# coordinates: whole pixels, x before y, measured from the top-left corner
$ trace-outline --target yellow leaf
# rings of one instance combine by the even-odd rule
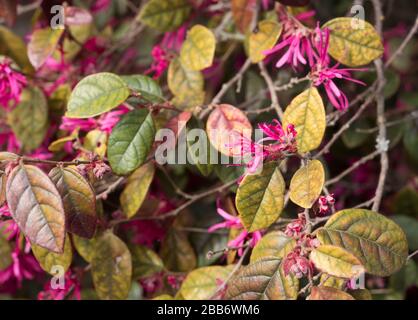
[[[70,239],[67,233],[65,240],[64,249],[63,253],[56,253],[33,244],[31,246],[32,251],[35,257],[44,271],[45,271],[52,275],[56,275],[59,270],[55,267],[63,268],[63,271],[66,272],[71,264],[72,260],[72,248]]]
[[[290,184],[290,199],[296,204],[304,208],[311,208],[314,203],[321,193],[324,184],[325,176],[324,169],[322,163],[318,160],[313,160],[308,162],[308,164],[297,171],[292,178]]]
[[[326,122],[325,109],[320,95],[315,87],[311,87],[306,90],[293,99],[290,105],[286,109],[284,115],[283,122],[284,128],[289,124],[293,124],[297,132],[296,140],[299,153],[304,153],[313,150],[319,146],[323,138],[326,126]]]
[[[318,229],[317,236],[321,244],[327,244],[338,246],[344,248],[358,258],[364,266],[367,272],[374,275],[383,276],[388,276],[396,272],[405,264],[408,254],[408,244],[403,230],[395,223],[391,220],[376,212],[364,209],[347,209],[338,212],[331,216],[323,228]]]
[[[123,212],[129,218],[133,217],[137,213],[145,199],[154,176],[155,168],[153,163],[149,162],[136,169],[129,177],[126,186],[121,195],[120,200]]]
[[[204,79],[202,73],[198,71],[189,70],[184,67],[179,59],[173,59],[169,66],[168,72],[168,76],[167,80],[170,91],[175,95],[179,95],[186,94],[189,92],[198,92],[203,91],[204,85]]]
[[[308,300],[354,300],[354,298],[349,294],[343,291],[330,287],[323,286],[319,287],[312,287],[310,297],[309,295]]]
[[[131,285],[132,269],[132,262],[131,255],[125,243],[110,231],[107,231],[95,240],[95,248],[91,263],[91,269],[92,277],[95,289],[100,299],[105,300],[125,300],[128,296]]]
[[[330,28],[330,40],[328,52],[336,60],[346,65],[354,67],[364,65],[369,63],[383,54],[383,44],[378,34],[372,25],[366,21],[348,17],[342,17],[333,19],[324,24],[322,28]]]
[[[258,27],[257,31],[252,32],[249,37],[249,56],[252,62],[257,63],[261,61],[266,57],[263,52],[270,49],[274,46],[282,31],[282,25],[275,21],[269,20],[265,20],[258,23]]]
[[[275,231],[265,234],[254,248],[251,254],[250,262],[254,262],[268,257],[285,258],[289,252],[292,251],[296,244],[296,242],[294,238],[287,237],[283,232],[279,231]]]
[[[284,205],[284,197],[285,183],[276,162],[272,161],[263,165],[262,172],[258,174],[246,175],[238,187],[236,198],[236,206],[240,215],[240,218],[245,228],[250,232],[268,227],[277,220],[281,213]]]
[[[203,300],[210,299],[214,295],[220,284],[219,283],[225,281],[228,276],[233,269],[233,265],[228,266],[212,266],[199,268],[194,270],[188,274],[181,287],[178,293],[186,300]]]
[[[157,30],[164,32],[173,31],[183,23],[188,17],[192,8],[188,0],[151,0],[144,5],[137,18],[139,20],[148,26]]]
[[[28,55],[29,59],[33,66],[37,69],[42,66],[45,62],[53,53],[65,29],[53,29],[47,26],[46,28],[35,30],[32,35],[30,41],[28,45]]]
[[[336,246],[328,245],[322,245],[317,248],[313,250],[310,255],[310,260],[314,263],[315,267],[324,272],[332,276],[344,278],[351,278],[360,276],[365,270],[361,263],[359,259],[344,249]]]
[[[201,25],[195,25],[188,31],[186,39],[182,46],[180,54],[180,59],[183,66],[188,69],[196,71],[199,71],[211,66],[213,61],[215,51],[216,41],[215,37],[212,31],[205,27]]]
[[[87,150],[95,153],[102,158],[105,156],[107,149],[107,141],[108,137],[106,133],[100,130],[93,130],[89,132],[88,132],[84,140],[84,148]]]

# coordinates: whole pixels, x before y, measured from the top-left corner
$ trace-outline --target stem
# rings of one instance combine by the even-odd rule
[[[283,111],[281,107],[280,106],[277,95],[275,91],[275,89],[273,81],[265,67],[266,66],[262,63],[264,62],[259,62],[258,64],[261,74],[265,81],[268,87],[270,93],[271,101],[271,108],[275,109],[280,119],[281,121],[283,117]]]

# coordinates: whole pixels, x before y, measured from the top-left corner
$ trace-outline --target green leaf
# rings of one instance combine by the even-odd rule
[[[72,238],[74,247],[79,254],[85,261],[90,263],[93,257],[95,250],[95,242],[97,238],[88,239],[80,237],[74,234],[73,233]]]
[[[286,258],[287,254],[291,252],[296,245],[296,242],[294,238],[287,237],[283,232],[279,231],[275,231],[265,234],[254,248],[252,251],[250,261],[252,263],[269,257],[282,258]]]
[[[12,111],[8,113],[8,122],[17,138],[22,146],[22,150],[26,153],[34,150],[41,145],[46,135],[48,128],[48,108],[46,99],[42,91],[36,87],[31,87],[31,89],[24,90],[21,100],[17,106]]]
[[[196,256],[192,246],[190,244],[186,233],[182,231],[178,231],[174,226],[167,233],[161,245],[160,255],[164,263],[168,270],[173,271],[186,272],[190,271],[194,269],[196,265]]]
[[[31,248],[34,255],[43,270],[52,275],[56,275],[57,270],[55,269],[57,266],[61,268],[66,272],[70,266],[72,261],[72,248],[70,239],[67,234],[65,240],[64,249],[63,253],[55,253],[43,248],[36,245],[32,244]]]
[[[128,178],[127,183],[120,197],[120,201],[122,209],[125,215],[129,218],[133,217],[137,213],[144,201],[154,177],[155,170],[154,163],[148,162],[143,165],[134,171]]]
[[[4,26],[0,25],[0,43],[2,44],[0,47],[0,55],[9,56],[13,61],[19,65],[25,73],[32,74],[34,70],[31,64],[27,55],[27,51],[26,46],[23,40],[18,36]]]
[[[94,286],[99,298],[103,300],[123,300],[127,298],[131,287],[132,265],[131,255],[126,244],[111,232],[107,231],[95,241],[95,250],[91,262],[91,269]]]
[[[325,174],[324,169],[322,163],[318,160],[311,160],[307,164],[296,171],[291,180],[290,185],[290,199],[296,204],[304,208],[311,208],[320,195],[321,194],[325,179]]]
[[[131,111],[124,115],[118,123],[113,129],[109,139],[109,143],[107,152],[110,165],[115,174],[122,175],[129,174],[145,162],[153,144],[156,130],[151,113],[145,109]]]
[[[151,78],[147,76],[141,75],[126,75],[120,77],[125,82],[132,92],[139,94],[139,97],[147,102],[155,103],[159,103],[164,101],[163,93],[161,88],[157,82]]]
[[[404,294],[405,290],[414,285],[418,285],[418,269],[415,261],[411,259],[407,261],[405,265],[397,272],[390,277],[389,282],[389,287],[395,291]]]
[[[283,126],[286,127],[290,124],[294,125],[297,132],[296,138],[298,150],[301,153],[308,152],[317,148],[321,142],[325,133],[326,123],[325,109],[321,97],[316,88],[312,86],[297,96],[292,100],[290,105],[286,108],[283,119]]]
[[[66,225],[67,231],[74,233],[82,237],[88,238],[92,238],[95,233],[97,223],[96,208],[96,196],[90,184],[75,168],[67,167],[55,167],[50,171],[49,176],[56,186],[63,200],[64,209],[66,217]]]
[[[373,300],[370,291],[366,289],[358,289],[354,290],[348,290],[348,294],[349,294],[356,300]]]
[[[269,20],[263,20],[258,23],[258,28],[249,35],[249,42],[248,46],[249,56],[253,63],[257,63],[263,60],[266,56],[263,52],[272,48],[276,43],[282,31],[282,25],[275,21]]]
[[[349,66],[355,67],[367,64],[380,57],[383,53],[383,44],[378,34],[372,25],[366,21],[355,18],[347,17],[342,17],[333,19],[324,24],[322,28],[330,28],[330,39],[328,53],[339,62]]]
[[[327,222],[324,227],[319,229],[317,234],[318,238],[322,244],[330,244],[344,248],[358,258],[368,273],[380,276],[387,276],[399,270],[405,263],[408,253],[408,246],[406,237],[401,228],[392,221],[382,215],[372,211],[363,209],[347,209],[335,213]]]
[[[402,228],[406,235],[409,247],[409,249],[413,251],[418,250],[418,232],[417,234],[418,226],[418,220],[415,218],[403,215],[397,215],[389,217]]]
[[[314,286],[315,287],[312,287],[310,296],[306,299],[311,300],[354,300],[354,298],[349,294],[343,291],[339,290],[335,288],[323,286],[318,287]]]
[[[258,174],[250,175],[246,175],[239,185],[236,197],[236,205],[242,222],[247,231],[251,232],[268,227],[278,219],[282,211],[284,204],[284,199],[285,183],[276,162],[272,161],[263,165],[262,172]]]
[[[228,266],[210,266],[196,269],[189,273],[183,282],[179,290],[178,294],[182,295],[185,300],[207,300],[211,298],[216,292],[221,283],[223,283],[231,272],[233,268],[233,264]]]
[[[412,186],[405,186],[396,193],[392,206],[392,212],[395,212],[399,214],[406,215],[413,217],[418,218],[418,191]],[[410,134],[406,134],[406,136]]]
[[[164,270],[164,265],[160,257],[152,250],[145,246],[140,245],[130,246],[130,250],[132,257],[132,269],[133,279],[136,279],[144,277],[148,277],[160,272]]]
[[[190,158],[189,162],[197,167],[200,173],[204,176],[209,176],[213,169],[213,165],[211,163],[211,155],[217,152],[212,148],[210,143],[205,133],[203,136],[204,131],[200,122],[196,118],[192,118],[187,124],[187,136],[186,140],[187,148],[188,155]]]
[[[128,86],[120,77],[114,74],[104,72],[87,76],[78,83],[71,94],[67,108],[66,117],[73,118],[87,118],[96,116],[111,110],[118,106],[126,100],[130,93]]]
[[[137,18],[142,22],[148,26],[154,29],[158,30],[162,32],[173,31],[182,24],[187,19],[189,15],[191,10],[191,6],[187,0],[151,0],[143,7]]]
[[[313,262],[316,268],[332,276],[351,279],[351,278],[359,276],[365,272],[365,270],[358,258],[357,258],[346,250],[340,247],[329,245],[322,245],[317,248],[311,251],[310,256],[310,261]]]
[[[211,66],[212,65],[215,52],[216,40],[215,36],[212,31],[205,27],[201,25],[195,25],[188,31],[186,39],[183,44],[181,48],[180,55],[180,59],[182,64],[186,69],[198,71],[202,70]]]
[[[13,218],[18,225],[20,229],[30,241],[32,243],[54,252],[59,253],[63,253],[65,233],[65,217],[63,205],[60,195],[55,186],[46,174],[36,166],[19,164],[13,170],[9,175],[6,190],[6,196],[8,205]]]
[[[199,71],[195,71],[186,69],[182,64],[179,59],[175,58],[170,63],[168,70],[168,74],[167,78],[168,86],[171,92],[176,96],[181,97],[186,96],[189,94],[195,94],[203,91],[204,87],[204,79],[202,73]]]
[[[0,270],[3,270],[7,268],[13,263],[12,258],[12,250],[9,242],[6,238],[1,232],[0,234]]]
[[[409,157],[416,163],[418,163],[418,129],[416,125],[412,124],[411,124],[409,125],[408,125],[405,131],[405,132],[409,133],[403,135],[403,145]]]
[[[227,299],[238,300],[293,300],[297,299],[299,283],[297,279],[289,274],[290,275],[285,276],[281,263],[281,259],[271,257],[266,259],[257,261],[246,266],[241,269],[236,276],[234,276],[228,284],[228,288],[226,294]]]
[[[54,29],[47,27],[42,29],[38,29],[33,32],[30,40],[28,44],[28,55],[29,59],[33,66],[37,69],[41,67],[45,62],[53,53],[56,48],[63,33],[65,29]]]

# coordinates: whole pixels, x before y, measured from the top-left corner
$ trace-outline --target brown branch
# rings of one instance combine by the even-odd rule
[[[387,152],[389,141],[387,141],[385,110],[385,98],[383,94],[383,90],[386,82],[383,64],[381,57],[375,61],[375,62],[378,79],[378,86],[376,98],[377,118],[377,123],[379,130],[376,147],[379,152],[380,150],[380,162],[381,168],[372,208],[373,211],[378,211],[383,195],[386,178],[389,167],[389,161]],[[375,23],[376,29],[379,35],[382,36],[382,26],[383,16],[381,2],[378,0],[372,0],[375,13],[376,22]]]
[[[369,154],[370,155],[365,156],[357,161],[348,168],[335,177],[325,182],[325,186],[328,186],[337,182],[353,171],[361,165],[371,160],[381,153],[379,151],[375,151]]]
[[[274,108],[280,119],[281,121],[283,117],[283,111],[281,107],[280,106],[279,102],[275,89],[274,83],[263,63],[262,61],[258,63],[258,64],[260,71],[260,72],[266,83],[267,84],[271,99],[271,108]]]

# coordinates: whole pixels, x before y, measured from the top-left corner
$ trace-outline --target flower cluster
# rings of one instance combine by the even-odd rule
[[[23,88],[27,85],[27,81],[25,76],[16,70],[17,67],[14,64],[9,58],[4,58],[0,57],[0,104],[3,108],[8,109],[15,106],[15,104],[19,102],[20,98]]]
[[[310,234],[306,233],[307,221],[304,213],[300,213],[297,219],[294,220],[287,225],[284,232],[287,236],[296,239],[296,246],[285,258],[283,264],[283,269],[286,275],[291,274],[295,275],[298,279],[304,276],[311,276],[313,272],[313,263],[308,259],[308,255],[311,250],[319,246],[319,240]]]
[[[38,300],[81,300],[81,287],[76,275],[69,270],[66,273],[63,279],[62,278],[62,283],[59,283],[59,279],[56,284],[53,280],[48,281],[45,285],[44,290],[38,293]]]
[[[228,145],[232,153],[234,148],[238,146],[239,152],[233,155],[242,157],[246,161],[247,173],[252,174],[256,172],[264,161],[281,159],[297,152],[296,139],[297,133],[293,125],[289,124],[285,130],[276,118],[272,123],[262,123],[258,126],[266,137],[254,142],[245,136],[241,136],[238,142]]]
[[[320,196],[318,200],[318,204],[319,214],[322,215],[328,212],[330,205],[332,206],[335,202],[335,197],[334,199],[333,194],[330,194],[326,196]]]
[[[220,216],[224,218],[224,222],[218,223],[212,226],[208,230],[209,232],[213,232],[219,229],[235,229],[242,230],[237,237],[233,239],[228,242],[228,247],[233,248],[237,248],[237,252],[240,257],[243,253],[243,246],[248,242],[249,247],[254,247],[261,238],[262,236],[261,232],[257,231],[250,233],[245,230],[239,217],[231,215],[221,208],[220,203],[220,199],[217,199],[217,211]]]

